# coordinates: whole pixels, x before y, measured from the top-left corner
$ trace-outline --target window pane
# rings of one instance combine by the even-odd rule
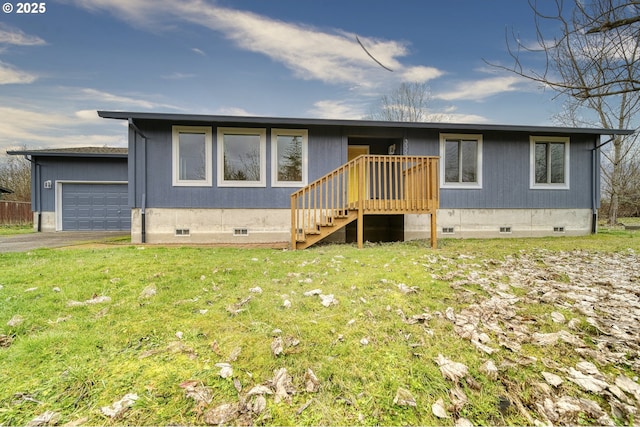
[[[294,181],[292,182],[302,181],[302,137],[297,136],[277,135],[277,150],[278,160],[277,158],[278,178],[279,181]]]
[[[462,173],[462,177],[461,182],[477,182],[477,141],[472,140],[470,141],[461,141],[461,151]]]
[[[459,169],[459,140],[446,140],[445,145],[445,182],[460,182]]]
[[[225,134],[223,143],[224,145],[224,179],[236,181],[260,181],[260,135],[245,135]]]
[[[178,150],[179,154],[179,180],[206,180],[206,175],[205,139],[205,134],[201,133],[180,133]]]
[[[535,183],[547,183],[547,143],[535,143]]]
[[[551,177],[551,183],[565,183],[564,171],[565,143],[550,143],[550,148],[549,153],[550,159]]]

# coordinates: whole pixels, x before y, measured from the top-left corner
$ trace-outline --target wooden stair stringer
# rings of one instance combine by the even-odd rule
[[[304,249],[311,246],[339,230],[343,228],[343,227],[357,219],[358,215],[356,210],[350,210],[344,215],[333,217],[329,224],[319,225],[317,230],[313,230],[312,234],[306,231],[304,240],[300,240],[296,242],[296,249]]]

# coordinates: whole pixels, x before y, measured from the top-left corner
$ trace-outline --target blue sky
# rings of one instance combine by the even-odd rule
[[[16,14],[17,2],[9,1],[15,8],[11,13],[0,12],[0,151],[25,146],[32,148],[83,146],[125,146],[127,137],[124,123],[97,118],[96,110],[154,111],[180,113],[359,119],[368,113],[378,98],[404,82],[426,82],[431,90],[431,113],[445,121],[509,124],[552,124],[552,116],[562,107],[550,91],[486,65],[485,61],[510,64],[505,41],[506,33],[515,32],[524,44],[535,44],[535,29],[531,10],[526,1],[502,0],[401,1],[377,0],[181,0],[65,0],[44,2],[44,14]],[[376,64],[357,43],[356,36],[379,61],[394,71],[388,71]]]

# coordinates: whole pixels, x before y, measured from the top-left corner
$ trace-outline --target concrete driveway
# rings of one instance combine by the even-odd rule
[[[68,231],[66,232],[49,232],[22,234],[6,236],[0,236],[0,253],[7,252],[22,252],[42,248],[56,248],[91,243],[100,243],[115,238],[125,236],[129,236],[129,232],[80,232]]]

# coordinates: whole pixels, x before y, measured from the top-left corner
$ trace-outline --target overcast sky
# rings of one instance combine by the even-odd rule
[[[535,30],[532,13],[526,1],[514,0],[391,1],[373,0],[63,0],[43,2],[42,13],[17,14],[18,2],[6,1],[0,14],[0,151],[25,146],[32,148],[84,146],[125,146],[127,134],[124,122],[97,118],[96,110],[150,111],[180,113],[359,119],[365,116],[378,98],[403,82],[426,82],[431,89],[431,113],[450,122],[548,125],[560,107],[552,92],[491,67],[486,62],[510,64],[505,38],[514,33],[525,45],[535,44]],[[392,72],[377,64],[357,42],[356,35],[372,56]]]

